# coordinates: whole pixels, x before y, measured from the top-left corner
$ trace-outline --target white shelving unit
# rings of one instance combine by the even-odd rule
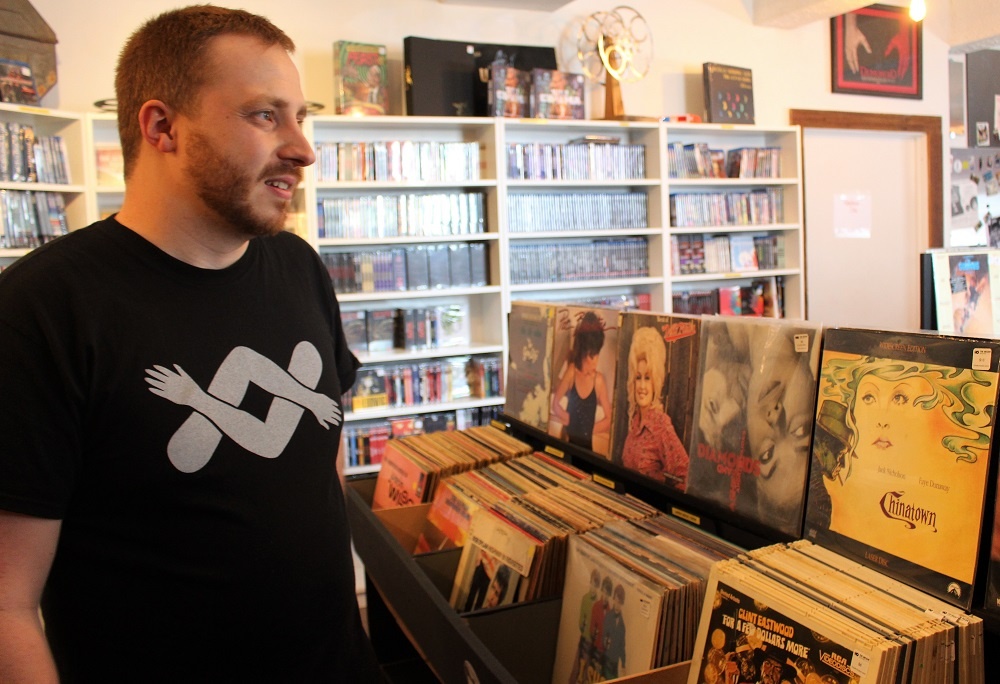
[[[425,245],[477,244],[486,247],[488,279],[485,285],[423,289],[337,293],[343,311],[369,311],[388,308],[416,309],[447,305],[464,305],[469,311],[470,344],[417,350],[358,353],[363,364],[372,366],[426,362],[453,357],[496,355],[502,362],[505,357],[506,322],[505,307],[506,280],[503,270],[499,215],[496,126],[491,119],[436,117],[376,117],[314,116],[306,121],[306,134],[317,147],[340,145],[347,147],[387,143],[399,143],[382,158],[377,178],[356,179],[365,163],[349,152],[347,161],[330,160],[330,156],[319,153],[317,163],[307,171],[304,187],[307,235],[320,253],[374,248],[389,249]],[[463,195],[483,194],[482,232],[445,233],[417,224],[404,236],[388,229],[377,237],[327,237],[319,216],[323,200],[340,202],[362,197],[380,196],[394,200],[400,196]],[[399,169],[420,160],[419,147],[426,142],[441,146],[462,143],[475,150],[471,167],[464,173],[404,173],[405,180],[388,173],[397,157],[405,158]],[[344,414],[347,424],[503,405],[503,397],[486,397],[360,411]],[[425,161],[454,163],[453,149]],[[359,466],[347,472],[367,472],[372,466]]]
[[[67,157],[66,164],[69,180],[68,184],[29,182],[0,181],[0,191],[56,192],[62,194],[66,207],[67,220],[70,230],[88,223],[86,196],[88,165],[85,159],[86,137],[84,117],[77,113],[14,104],[0,103],[0,124],[5,125],[10,122],[31,127],[36,137],[62,137]],[[0,265],[8,265],[30,250],[20,248],[0,248]]]
[[[804,251],[803,198],[801,148],[801,132],[798,126],[771,128],[741,125],[703,124],[663,124],[663,156],[669,143],[708,143],[711,148],[727,151],[744,147],[773,147],[779,149],[781,176],[774,178],[665,178],[664,197],[677,193],[749,191],[767,188],[777,188],[782,196],[783,212],[781,222],[755,225],[680,227],[670,225],[668,198],[664,222],[669,236],[708,234],[766,233],[770,235],[780,234],[785,236],[785,262],[783,268],[746,272],[738,272],[672,275],[669,280],[670,290],[675,292],[691,288],[707,288],[746,283],[756,278],[781,275],[785,282],[785,315],[789,318],[804,318],[805,294],[802,266],[805,262]]]
[[[354,117],[321,115],[307,118],[304,132],[314,145],[398,141],[471,144],[478,156],[477,167],[463,178],[393,180],[336,180],[321,160],[307,170],[297,196],[291,226],[321,253],[463,243],[484,245],[488,256],[488,280],[485,286],[399,291],[338,292],[343,311],[432,307],[444,304],[467,305],[471,322],[468,346],[358,354],[365,365],[420,362],[456,356],[498,355],[506,364],[507,314],[514,299],[560,300],[647,294],[653,311],[671,311],[673,292],[746,283],[760,277],[783,276],[786,318],[805,317],[801,132],[798,126],[776,127],[645,122],[573,121],[455,117]],[[325,199],[437,194],[483,194],[483,232],[367,237],[328,237],[321,235],[320,204]],[[0,189],[54,190],[65,194],[70,228],[80,228],[121,205],[124,186],[97,180],[96,149],[119,142],[114,114],[79,114],[2,104],[0,120],[32,124],[39,135],[62,135],[68,151],[72,186],[43,187],[39,184],[0,183]],[[681,275],[671,272],[671,236],[698,234],[778,233],[785,236],[784,267],[765,271]],[[558,246],[637,237],[646,243],[644,272],[608,278],[597,272],[577,278],[544,278],[526,282],[514,272],[512,256],[525,247],[540,246],[548,266],[556,263]],[[588,136],[615,140],[642,152],[641,171],[624,177],[592,161],[592,172],[568,179],[510,177],[511,151],[538,145],[563,146]],[[774,188],[780,191],[784,210],[780,222],[761,225],[677,227],[670,223],[670,196],[675,193],[714,193]],[[781,174],[776,178],[670,178],[667,149],[673,143],[702,143],[724,151],[742,147],[779,147]],[[442,411],[503,405],[502,397],[347,413],[348,424]],[[588,213],[572,218],[530,210],[542,195],[576,206],[586,204]],[[646,212],[622,221],[621,206],[598,198],[622,200],[628,196]],[[0,250],[0,261],[12,261],[26,250]]]
[[[88,176],[87,180],[88,222],[92,222],[119,210],[124,199],[124,181],[106,176],[99,173],[97,162],[98,150],[102,148],[120,148],[116,114],[110,113],[87,113],[86,117],[87,149],[86,147]]]
[[[670,304],[663,299],[663,287],[670,261],[664,261],[660,128],[657,123],[579,120],[497,119],[503,167],[497,169],[500,180],[501,253],[509,283],[505,299],[506,310],[512,300],[558,300],[648,294],[654,310],[664,310]],[[577,245],[580,249],[598,241],[631,239],[643,240],[648,254],[643,272],[614,275],[585,267],[580,274],[573,263],[562,263],[556,271],[557,245]],[[537,154],[538,146],[553,146],[566,152],[568,160],[562,165],[573,179],[565,179],[558,172],[542,178],[521,178],[509,156],[526,148],[525,157]],[[585,161],[583,170],[575,152],[586,147],[568,147],[581,139],[605,139],[619,142],[621,146],[634,146],[633,151],[613,156],[638,163],[630,166],[608,162],[597,155]],[[530,259],[537,251],[543,260],[548,256],[550,271],[532,279],[519,276],[513,258],[523,251]],[[632,195],[646,212],[644,217],[612,212],[612,199]],[[565,218],[553,206],[564,203],[587,203],[587,214]],[[533,212],[526,222],[518,204],[539,202],[547,211]],[[604,146],[597,143],[592,151],[600,153]]]

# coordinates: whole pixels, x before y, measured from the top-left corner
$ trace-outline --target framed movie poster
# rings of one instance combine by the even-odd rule
[[[831,18],[832,89],[833,93],[844,93],[916,99],[922,99],[922,23],[911,20],[906,7],[873,5]]]

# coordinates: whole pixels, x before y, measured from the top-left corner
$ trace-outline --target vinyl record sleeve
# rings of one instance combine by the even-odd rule
[[[682,491],[686,488],[689,462],[688,447],[694,427],[694,397],[700,347],[699,333],[701,322],[699,318],[630,312],[621,313],[612,428],[612,460],[644,476]]]
[[[837,328],[826,330],[820,376],[804,537],[965,609],[970,607],[984,521],[984,500],[993,472],[991,468],[1000,355],[1000,342],[940,335]]]
[[[768,530],[774,539],[800,536],[807,483],[812,426],[815,415],[816,381],[822,332],[818,324],[759,318],[718,317],[702,320],[700,366],[695,396],[695,428],[691,445],[687,493],[716,507],[732,512]]]
[[[556,305],[515,301],[511,305],[508,321],[509,352],[504,412],[526,424],[543,431],[547,429],[549,420],[549,408],[552,386],[552,374],[551,369]]]
[[[865,684],[884,681],[885,669],[894,670],[893,645],[863,629],[852,629],[846,621],[831,620],[815,603],[804,599],[799,601],[776,583],[758,575],[752,570],[733,560],[720,562],[713,567],[707,587],[688,683],[693,684],[725,678],[724,681],[811,681],[810,675],[815,674],[814,680],[839,684]]]
[[[552,367],[553,375],[548,432],[552,436],[609,458],[612,415],[612,395],[616,380],[619,310],[608,307],[591,307],[568,305],[556,309]]]
[[[661,621],[662,588],[634,573],[587,543],[585,536],[570,536],[567,556],[564,595],[560,619],[552,683],[559,684],[574,681],[600,681],[651,670],[656,653]]]

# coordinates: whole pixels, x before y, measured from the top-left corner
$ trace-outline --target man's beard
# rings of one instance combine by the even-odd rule
[[[287,206],[277,215],[270,218],[254,208],[250,200],[251,193],[255,185],[270,176],[291,174],[300,180],[301,169],[284,164],[268,167],[257,180],[236,165],[215,147],[210,137],[194,132],[190,140],[189,161],[185,171],[195,184],[198,197],[211,209],[243,236],[252,237],[275,235],[283,230],[288,212]]]

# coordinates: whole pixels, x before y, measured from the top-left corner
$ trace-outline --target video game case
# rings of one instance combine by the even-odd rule
[[[485,243],[469,243],[470,265],[470,285],[473,287],[486,287],[489,283],[489,273],[487,257],[487,247]]]
[[[12,175],[12,138],[10,130],[8,126],[4,124],[0,124],[0,181],[9,181],[13,180]]]
[[[552,69],[544,69],[536,68],[531,70],[530,111],[532,118],[555,119],[584,119],[584,78],[582,74],[575,74]]]
[[[383,408],[388,406],[388,399],[385,374],[384,370],[381,366],[358,369],[356,380],[351,392],[351,411],[358,411],[377,408]]]
[[[397,349],[414,350],[428,349],[431,345],[431,310],[424,308],[415,308],[403,309],[396,309],[394,332],[394,345]]]
[[[437,347],[468,346],[471,342],[469,307],[467,303],[455,303],[435,308],[435,316],[435,338]]]
[[[368,342],[368,352],[374,352],[390,351],[393,347],[394,343],[395,310],[391,309],[369,310],[366,315]]]
[[[472,281],[471,266],[469,243],[454,243],[448,245],[449,265],[449,270],[451,285],[457,288],[471,286]]]
[[[529,116],[529,107],[530,73],[501,63],[490,66],[491,81],[489,93],[490,115],[499,117],[518,118]]]
[[[25,129],[31,127],[14,122],[7,122],[6,126],[9,134],[10,148],[10,180],[16,182],[29,182],[35,179],[29,176],[28,159],[26,152],[26,134]],[[33,133],[27,137],[33,140]]]
[[[334,42],[336,107],[336,114],[361,115],[383,115],[388,113],[389,105],[386,45],[363,43],[342,40]]]
[[[341,320],[346,340],[348,344],[348,348],[355,352],[368,352],[368,345],[366,313],[363,309],[359,311],[341,311]]]
[[[450,253],[448,244],[427,245],[428,277],[430,289],[441,289],[448,288],[452,286],[450,274]]]
[[[429,289],[430,284],[427,246],[423,245],[414,245],[405,248],[405,255],[407,282],[406,290],[424,290]]]
[[[30,65],[23,61],[5,58],[0,58],[0,101],[7,103],[33,105],[37,106],[40,100],[37,84]],[[19,18],[22,22],[24,17],[18,18],[12,8],[12,22]],[[11,35],[23,40],[23,36],[16,34]],[[22,50],[26,48],[18,48]]]

